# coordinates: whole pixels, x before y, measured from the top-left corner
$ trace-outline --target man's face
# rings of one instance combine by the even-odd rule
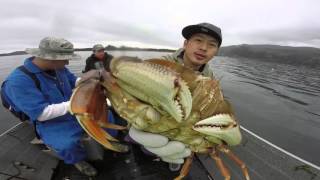
[[[217,40],[211,36],[201,33],[197,33],[193,35],[187,40],[185,40],[184,45],[185,52],[184,53],[184,60],[187,61],[193,65],[198,66],[200,66],[207,63],[215,56],[218,51],[219,47],[217,46],[219,45]]]
[[[94,52],[95,57],[99,59],[103,59],[104,55],[104,50],[102,49]]]

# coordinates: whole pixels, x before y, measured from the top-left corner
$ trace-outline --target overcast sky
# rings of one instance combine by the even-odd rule
[[[46,36],[64,37],[74,43],[76,47],[91,47],[94,43],[111,44],[116,46],[125,45],[130,46],[176,48],[180,47],[183,42],[181,31],[184,26],[204,22],[212,23],[222,28],[223,38],[223,46],[239,44],[278,44],[283,45],[320,47],[320,0],[314,0],[240,0],[221,0],[217,1],[211,0],[159,0],[155,1],[149,0],[72,0],[56,1],[48,0],[0,0],[0,53],[13,51],[38,46],[40,39]]]

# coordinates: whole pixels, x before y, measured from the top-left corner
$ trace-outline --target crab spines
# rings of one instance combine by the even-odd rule
[[[192,127],[193,129],[194,130],[207,135],[215,137],[226,143],[228,145],[232,146],[240,144],[242,137],[240,132],[239,125],[235,120],[233,116],[228,114],[218,114],[198,122]]]

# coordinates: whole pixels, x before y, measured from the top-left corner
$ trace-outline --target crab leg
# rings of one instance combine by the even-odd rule
[[[115,129],[122,129],[119,126],[108,123],[107,120],[106,98],[103,91],[102,87],[98,80],[91,79],[84,82],[77,87],[74,92],[71,98],[70,102],[70,109],[71,113],[75,115],[79,123],[88,134],[94,139],[108,149],[116,151],[121,152],[127,151],[127,147],[123,145],[117,143],[107,141],[118,141],[114,138],[103,129],[100,127],[103,126]]]
[[[179,176],[174,179],[175,180],[180,180],[182,179],[189,173],[193,159],[194,155],[194,152],[192,152],[192,153],[186,160],[184,164],[181,169],[180,174]]]
[[[237,157],[231,150],[226,147],[222,145],[219,145],[218,148],[221,152],[225,153],[231,160],[235,161],[236,164],[241,167],[241,169],[246,179],[246,180],[250,180],[249,173],[248,175],[248,170],[244,162]]]
[[[111,129],[118,130],[126,130],[127,128],[123,126],[118,125],[106,122],[103,122],[99,121],[98,123],[100,127]]]
[[[100,127],[95,121],[89,119],[83,120],[77,118],[80,124],[88,134],[89,135],[94,139],[101,144],[106,148],[114,151],[121,152],[125,152],[127,151],[127,147],[118,143],[113,142],[109,142],[108,140],[113,141],[117,141],[116,139],[112,137],[112,136],[102,129]]]
[[[225,180],[230,180],[231,176],[230,177],[230,172],[223,162],[218,153],[218,151],[215,147],[215,150],[211,153],[210,154],[211,158],[213,158],[215,160],[216,164],[218,167],[223,176],[224,176]]]

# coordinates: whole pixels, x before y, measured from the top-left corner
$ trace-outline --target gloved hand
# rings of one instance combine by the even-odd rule
[[[82,83],[83,82],[93,78],[98,79],[102,78],[101,77],[101,75],[102,71],[100,70],[96,70],[94,69],[89,71],[85,73],[83,73],[80,77],[80,79],[76,81],[76,86]]]
[[[131,127],[129,131],[129,134],[131,138],[142,145],[149,151],[155,154],[161,158],[161,160],[169,163],[182,164],[184,163],[184,158],[185,158],[191,155],[191,150],[188,148],[182,143],[178,141],[170,141],[167,137],[157,134],[150,133],[141,131],[133,127]]]

